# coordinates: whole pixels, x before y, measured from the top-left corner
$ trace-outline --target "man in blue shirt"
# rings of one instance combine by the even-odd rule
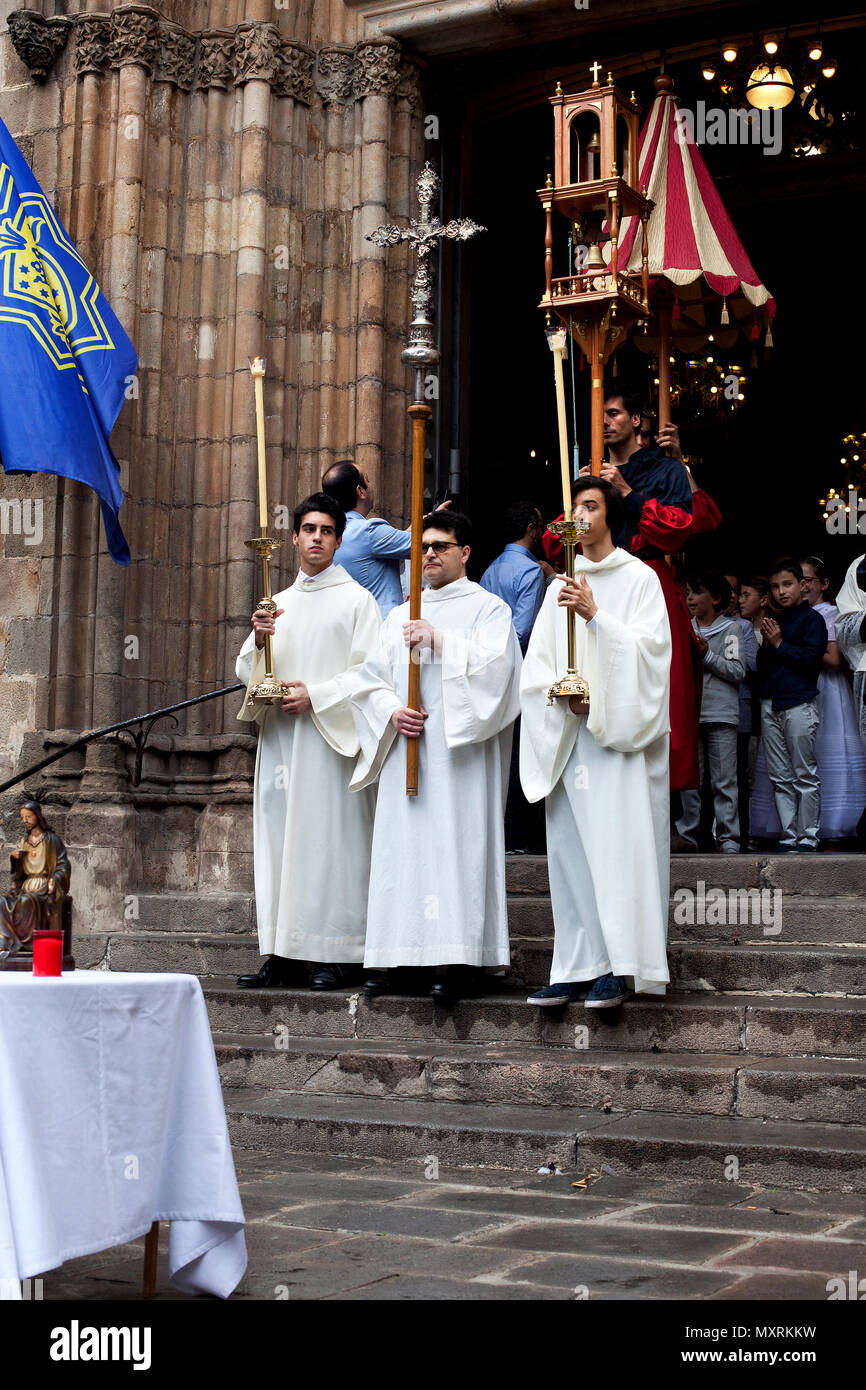
[[[545,528],[541,512],[530,502],[518,501],[510,505],[505,514],[505,549],[483,574],[480,583],[483,588],[504,600],[511,610],[513,623],[522,653],[526,652],[532,628],[542,605],[546,588],[544,571],[532,552],[539,545]],[[519,717],[514,726],[509,784],[505,816],[506,852],[510,854],[544,853],[543,801],[534,806],[525,801],[519,778],[519,753],[520,721]]]
[[[507,543],[503,552],[485,571],[480,582],[483,588],[504,600],[511,610],[513,622],[522,653],[526,652],[532,628],[542,604],[546,587],[544,573],[533,553],[539,543],[544,530],[543,520],[538,509],[528,502],[519,501],[512,504],[505,513],[505,536]]]
[[[400,563],[410,555],[411,543],[410,531],[397,530],[382,518],[369,516],[375,504],[374,495],[368,477],[349,461],[340,461],[327,470],[322,481],[322,491],[334,499],[346,514],[346,529],[335,562],[343,566],[356,581],[373,594],[378,603],[384,620],[392,609],[404,602],[400,581]]]

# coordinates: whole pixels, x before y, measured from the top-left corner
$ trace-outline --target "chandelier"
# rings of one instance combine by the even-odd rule
[[[856,131],[863,67],[859,43],[847,36],[844,68],[840,71],[834,54],[818,35],[805,39],[770,33],[746,46],[736,42],[723,43],[717,58],[707,58],[701,65],[701,77],[713,95],[723,104],[743,110],[787,112],[784,126],[789,152],[797,158],[824,154],[832,150],[856,147],[863,134]]]
[[[840,464],[844,471],[839,491],[833,485],[819,502],[823,520],[828,520],[830,506],[836,512],[844,502],[844,510],[847,514],[850,510],[850,495],[852,491],[857,495],[862,491],[866,482],[866,431],[858,433],[849,433],[842,437],[841,443]]]

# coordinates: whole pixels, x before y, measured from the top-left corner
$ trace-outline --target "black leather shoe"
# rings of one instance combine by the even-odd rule
[[[437,977],[430,991],[430,997],[443,1004],[452,1004],[463,998],[477,997],[484,993],[485,977],[483,969],[461,965],[447,966],[443,974]]]
[[[311,989],[319,991],[340,988],[347,984],[347,972],[344,967],[338,964],[313,964],[310,985]]]
[[[377,997],[386,994],[389,989],[389,983],[388,976],[386,971],[371,971],[363,986],[363,992],[366,997]]]
[[[430,997],[440,1004],[449,1005],[458,1001],[465,991],[463,987],[465,983],[464,977],[465,971],[461,966],[447,966],[436,978],[430,990]]]
[[[284,988],[289,986],[289,968],[293,963],[284,958],[273,955],[266,959],[259,971],[253,974],[240,975],[237,979],[238,988]]]

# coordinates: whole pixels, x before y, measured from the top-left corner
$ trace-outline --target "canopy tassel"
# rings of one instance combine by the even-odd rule
[[[729,312],[727,306],[726,298],[723,298],[723,303],[720,318],[720,324],[726,326],[729,324],[730,320]]]

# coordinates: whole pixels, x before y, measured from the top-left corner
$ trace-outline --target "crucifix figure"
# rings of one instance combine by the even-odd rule
[[[423,512],[425,429],[433,410],[424,400],[424,371],[439,364],[440,354],[433,341],[432,307],[433,303],[433,268],[429,255],[443,237],[463,242],[486,229],[468,218],[454,219],[444,224],[430,211],[439,185],[439,176],[428,161],[416,182],[420,214],[405,227],[386,224],[367,234],[367,240],[384,247],[406,242],[416,250],[416,269],[410,296],[415,313],[409,327],[409,342],[401,354],[403,362],[415,370],[414,398],[407,411],[413,428],[412,451],[410,593],[410,620],[419,619],[421,614],[421,535]],[[418,740],[410,738],[407,742],[407,796],[418,795]],[[409,666],[408,706],[417,710],[420,706],[420,668],[414,659]]]

